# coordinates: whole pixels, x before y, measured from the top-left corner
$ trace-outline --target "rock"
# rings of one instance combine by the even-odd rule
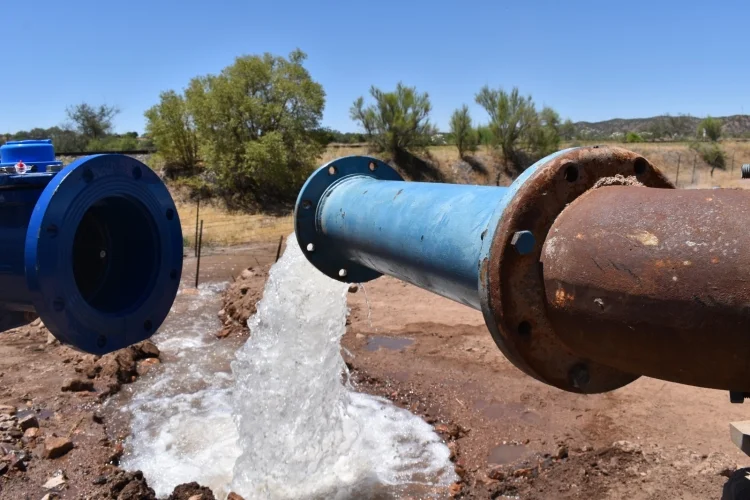
[[[43,456],[44,458],[53,459],[61,457],[73,449],[74,445],[70,440],[60,437],[49,437],[45,439]]]
[[[104,418],[100,410],[96,410],[92,415],[92,419],[95,423],[99,424],[103,424],[104,420]]]
[[[4,462],[0,462],[0,476],[4,475],[8,470],[8,464]]]
[[[355,293],[357,292],[359,288],[358,285],[354,284],[353,284],[349,286],[348,291],[350,293]]]
[[[101,367],[100,376],[106,378],[111,378],[120,383],[129,383],[132,377],[137,375],[137,367],[133,351],[130,349],[121,349],[113,353],[108,354],[102,357],[98,362]]]
[[[39,424],[37,419],[35,415],[31,414],[21,418],[18,422],[19,427],[24,431],[28,430],[32,428],[38,428]]]
[[[14,406],[6,405],[0,405],[0,415],[15,415],[17,410]]]
[[[232,328],[229,326],[225,326],[218,332],[214,335],[218,338],[221,339],[228,337],[232,332]]]
[[[61,390],[65,392],[93,391],[94,387],[93,382],[77,378],[69,378],[64,381],[63,385]]]
[[[38,427],[30,427],[25,430],[25,431],[23,435],[24,438],[29,439],[33,439],[37,437],[38,437],[40,431]]]
[[[204,487],[195,482],[182,484],[177,486],[167,500],[216,500],[216,499],[212,492],[208,487]]]
[[[156,500],[156,496],[154,490],[149,487],[144,479],[141,471],[130,472],[118,471],[108,481],[110,492],[110,497],[114,499],[123,500]]]
[[[153,342],[146,340],[132,346],[136,359],[153,358],[159,358],[160,354],[160,350]]]
[[[462,487],[461,483],[453,483],[449,488],[449,493],[451,497],[455,497],[461,493]]]
[[[88,378],[93,379],[97,376],[101,369],[101,366],[97,365],[92,359],[87,359],[82,361],[79,365],[75,367],[75,371],[84,375]]]
[[[459,450],[458,443],[454,441],[452,441],[448,443],[448,447],[450,452],[450,460],[455,460],[458,455]]]
[[[475,481],[477,485],[484,486],[491,486],[498,483],[498,481],[481,474],[480,474],[476,477]]]
[[[60,474],[52,477],[48,479],[46,483],[43,486],[43,488],[48,489],[54,489],[58,488],[63,485],[67,482],[64,474]]]
[[[59,340],[50,332],[47,333],[46,341],[46,345],[56,345],[60,344]]]
[[[618,441],[613,443],[612,447],[620,450],[627,453],[635,453],[640,451],[640,445],[627,441]]]
[[[569,453],[568,448],[564,445],[560,445],[562,446],[559,446],[554,456],[554,458],[558,459],[562,459],[567,458]]]
[[[251,267],[247,269],[243,270],[239,277],[242,279],[248,279],[254,276],[255,274]]]
[[[504,470],[499,466],[495,466],[488,471],[487,476],[489,479],[496,480],[502,480],[506,477]]]
[[[137,369],[139,376],[143,376],[149,371],[156,366],[160,364],[159,358],[151,357],[152,358],[147,358],[137,362]]]
[[[115,465],[119,465],[120,460],[124,452],[123,444],[118,443],[114,446],[113,453],[108,457],[107,463]]]
[[[101,485],[106,484],[107,480],[107,477],[103,475],[95,478],[92,482],[92,484],[97,485]]]
[[[10,468],[13,469],[21,471],[26,471],[26,465],[21,457],[13,457],[13,458],[10,463]]]
[[[246,500],[241,496],[233,492],[230,492],[226,499],[227,500]]]
[[[53,493],[48,493],[44,495],[41,500],[53,500],[57,498],[59,496]]]

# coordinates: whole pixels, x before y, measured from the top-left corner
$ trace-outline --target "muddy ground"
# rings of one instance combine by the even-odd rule
[[[459,498],[586,499],[696,499],[721,498],[724,485],[737,467],[750,465],[750,461],[729,441],[729,422],[747,418],[748,405],[731,405],[725,392],[688,387],[645,378],[613,393],[591,397],[569,394],[544,385],[521,373],[499,353],[478,312],[386,277],[352,290],[348,297],[351,310],[343,345],[353,384],[361,391],[383,396],[425,418],[450,445],[461,481],[445,493]],[[146,482],[136,473],[127,473],[116,466],[125,432],[108,429],[106,416],[98,411],[108,395],[146,369],[159,370],[158,353],[148,345],[96,359],[50,341],[42,325],[33,325],[0,334],[0,452],[0,499],[82,498],[153,499]],[[230,289],[223,316],[226,325],[217,336],[247,335],[237,320],[247,318],[261,294],[267,269],[275,256],[276,243],[270,242],[245,252],[223,251],[206,258],[205,278],[239,276]],[[194,485],[177,491],[174,499],[209,498],[210,493],[197,491]],[[186,259],[185,284],[193,279],[194,260]]]

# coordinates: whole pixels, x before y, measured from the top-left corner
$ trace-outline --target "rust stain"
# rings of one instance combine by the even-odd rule
[[[555,301],[558,306],[563,306],[575,300],[575,296],[566,292],[563,288],[557,288],[555,295]]]
[[[626,236],[632,240],[640,243],[645,246],[657,246],[659,243],[658,237],[652,233],[644,230],[640,230]]]

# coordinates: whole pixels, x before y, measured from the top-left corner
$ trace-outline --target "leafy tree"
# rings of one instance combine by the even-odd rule
[[[560,145],[560,126],[561,120],[559,114],[553,109],[545,106],[537,116],[537,120],[529,130],[528,137],[530,149],[535,156],[544,157],[558,150]]]
[[[641,135],[638,134],[634,132],[628,132],[626,135],[625,139],[626,143],[639,143],[644,141]]]
[[[698,136],[701,137],[705,134],[705,137],[708,137],[711,141],[716,142],[720,138],[722,125],[721,121],[710,116],[701,121],[698,127]]]
[[[484,108],[490,117],[489,127],[493,137],[494,145],[500,148],[506,162],[515,163],[519,160],[517,153],[517,147],[519,142],[537,122],[537,115],[534,104],[530,96],[524,97],[519,94],[519,89],[515,88],[509,93],[501,89],[491,89],[485,85],[476,96],[476,102]]]
[[[566,119],[564,123],[560,127],[560,137],[565,140],[573,140],[576,135],[576,129],[574,123],[570,119]]]
[[[384,92],[374,86],[370,88],[370,93],[375,102],[368,107],[364,107],[364,98],[360,97],[355,101],[350,111],[351,118],[362,126],[368,141],[378,150],[386,152],[397,158],[400,152],[420,150],[431,144],[432,136],[437,133],[436,129],[430,122],[428,118],[431,108],[429,97],[427,93],[418,93],[415,87],[408,87],[399,82],[394,92]]]
[[[314,131],[318,129],[324,107],[325,95],[322,86],[313,80],[303,65],[306,55],[301,50],[294,50],[287,59],[269,54],[238,57],[233,64],[223,69],[220,74],[193,78],[185,92],[187,109],[194,120],[201,158],[205,161],[207,172],[230,204],[236,206],[246,206],[251,203],[293,199],[299,187],[305,181],[323,147],[315,139]]]
[[[100,139],[110,134],[112,130],[114,117],[120,112],[115,106],[101,105],[97,108],[86,103],[82,103],[77,105],[67,108],[66,112],[68,117],[76,126],[79,133],[89,140],[94,139]]]
[[[492,136],[492,144],[501,150],[505,163],[515,167],[515,173],[521,172],[535,160],[553,152],[559,148],[561,123],[560,115],[550,107],[545,107],[538,113],[531,96],[524,97],[520,95],[518,88],[513,88],[511,92],[500,89],[491,89],[485,85],[476,96],[476,102],[484,108],[490,117],[489,129]]]
[[[452,115],[450,122],[451,133],[458,149],[459,155],[462,159],[466,152],[472,152],[476,151],[478,143],[478,136],[477,132],[472,126],[472,122],[467,105],[463,105],[462,108],[456,110]]]
[[[158,153],[165,161],[169,170],[181,169],[193,174],[198,162],[198,142],[194,120],[188,111],[184,97],[171,90],[160,93],[160,102],[146,111],[145,116],[147,120],[146,132],[152,139],[157,148]]]

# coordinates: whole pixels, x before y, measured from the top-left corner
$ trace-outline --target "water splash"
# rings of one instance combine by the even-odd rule
[[[235,418],[239,430],[242,453],[235,464],[232,488],[243,496],[254,498],[366,498],[404,490],[404,484],[445,487],[455,479],[448,449],[425,421],[383,399],[354,392],[342,376],[346,368],[340,353],[340,340],[345,332],[347,286],[323,276],[306,261],[294,238],[290,236],[285,254],[272,270],[256,313],[250,320],[251,337],[239,352],[232,367],[236,380],[234,396]]]
[[[163,365],[125,388],[111,404],[130,416],[131,431],[121,466],[129,470],[141,470],[159,497],[166,497],[181,483],[196,481],[211,488],[220,500],[233,490],[248,499],[379,498],[445,496],[445,487],[456,479],[447,448],[426,422],[382,399],[354,392],[348,384],[346,367],[340,355],[340,339],[345,330],[347,286],[324,277],[307,262],[292,236],[284,254],[272,270],[256,314],[249,322],[253,335],[238,351],[237,338],[218,340],[212,335],[221,327],[216,315],[225,284],[204,284],[198,294],[178,294],[173,310],[154,339],[163,353]]]

